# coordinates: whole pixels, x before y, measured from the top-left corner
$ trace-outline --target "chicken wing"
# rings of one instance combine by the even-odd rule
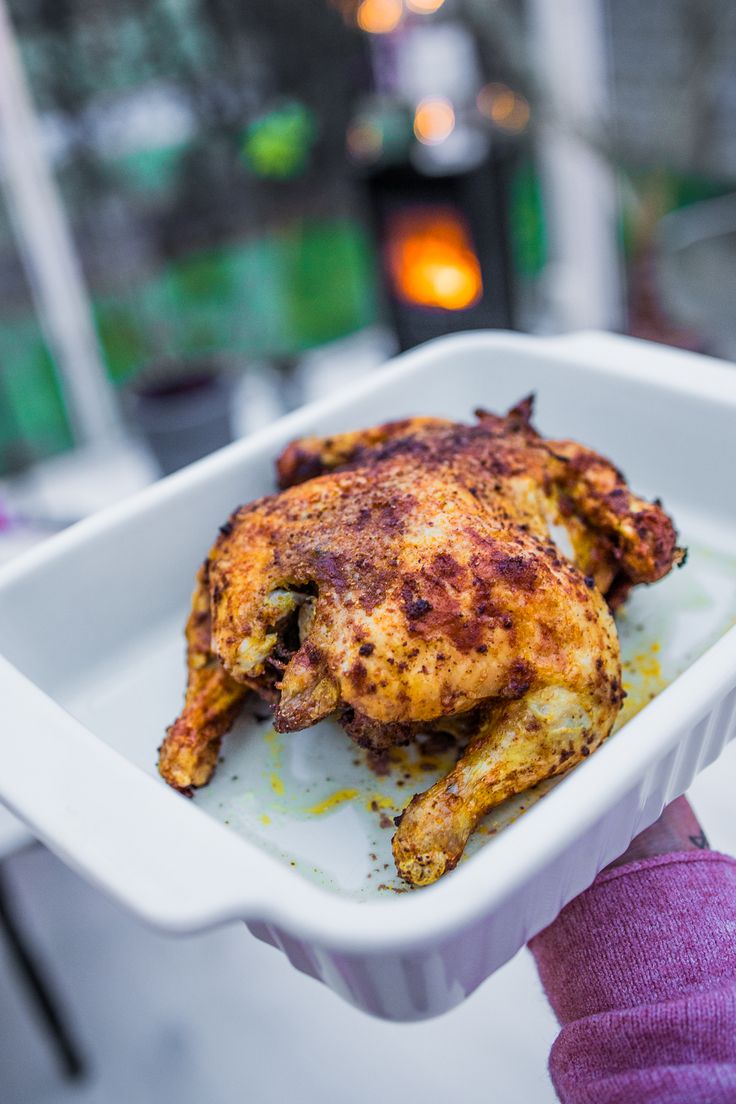
[[[186,628],[188,681],[184,711],[170,728],[159,750],[159,771],[174,788],[184,790],[205,784],[215,769],[221,738],[231,728],[249,688],[230,676],[211,652],[211,620],[208,584],[208,563],[199,570],[190,614]]]

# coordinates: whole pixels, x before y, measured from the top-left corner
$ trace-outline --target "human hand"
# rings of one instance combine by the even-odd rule
[[[626,851],[609,865],[608,869],[653,856],[674,852],[709,849],[709,843],[697,818],[686,797],[682,795],[666,806],[658,820],[633,839]]]

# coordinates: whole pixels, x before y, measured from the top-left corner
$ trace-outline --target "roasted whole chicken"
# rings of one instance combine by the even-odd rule
[[[356,742],[375,751],[410,741],[418,732],[448,731],[467,743],[454,770],[407,805],[392,844],[398,872],[411,885],[427,885],[455,866],[474,827],[491,807],[541,781],[567,771],[593,752],[610,733],[623,700],[618,639],[612,614],[635,584],[655,582],[683,559],[672,523],[661,507],[636,497],[611,462],[573,441],[543,439],[531,425],[531,397],[502,417],[480,410],[474,426],[433,418],[412,418],[334,437],[298,439],[277,460],[280,492],[241,507],[228,520],[199,572],[187,629],[189,679],[184,708],[161,744],[159,770],[168,783],[181,790],[205,784],[215,769],[220,742],[250,690],[271,703],[278,732],[298,731],[332,714]]]

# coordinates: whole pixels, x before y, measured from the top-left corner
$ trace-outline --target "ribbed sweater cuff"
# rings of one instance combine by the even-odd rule
[[[562,1025],[614,1009],[635,1008],[656,1001],[667,1001],[734,982],[736,975],[736,860],[713,851],[686,851],[652,857],[602,872],[590,888],[564,908],[559,917],[530,943],[547,996]]]

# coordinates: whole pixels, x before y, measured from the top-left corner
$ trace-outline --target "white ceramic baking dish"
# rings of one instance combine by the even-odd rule
[[[441,1013],[462,1000],[586,886],[736,734],[736,522],[736,375],[725,363],[597,333],[548,340],[496,332],[447,337],[399,358],[349,392],[310,406],[49,541],[5,569],[0,578],[0,700],[2,704],[0,796],[59,855],[146,920],[168,931],[186,932],[241,918],[255,935],[283,949],[293,963],[369,1013],[402,1021]],[[662,496],[691,549],[690,564],[655,587],[636,593],[620,623],[630,695],[627,717],[654,695],[600,750],[563,780],[496,812],[476,837],[470,857],[432,888],[398,894],[390,863],[391,816],[434,776],[402,752],[389,779],[374,777],[343,733],[327,724],[309,732],[279,739],[253,708],[227,740],[216,780],[191,802],[170,790],[155,776],[156,746],[180,704],[184,678],[182,630],[195,569],[231,508],[273,488],[272,459],[293,436],[350,428],[416,412],[465,418],[478,405],[501,411],[533,389],[538,394],[537,421],[544,433],[577,438],[610,455],[641,492]]]

